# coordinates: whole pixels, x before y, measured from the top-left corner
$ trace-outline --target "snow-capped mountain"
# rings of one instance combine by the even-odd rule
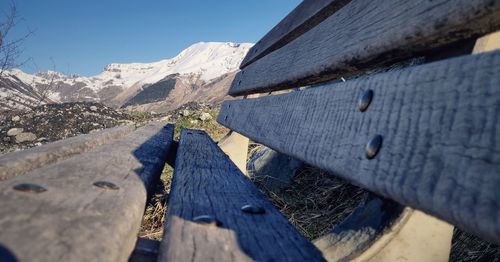
[[[75,75],[68,76],[58,72],[50,71],[33,75],[25,73],[17,69],[4,72],[3,78],[20,80],[24,85],[32,86],[43,97],[56,102],[91,101],[98,102],[117,107],[125,105],[134,105],[159,102],[168,98],[170,93],[176,93],[178,99],[193,92],[198,88],[204,86],[214,86],[216,82],[229,77],[235,77],[231,73],[237,70],[240,63],[252,45],[248,43],[239,44],[233,43],[209,42],[200,42],[189,47],[172,58],[150,63],[108,64],[100,74],[90,77]],[[0,93],[6,93],[6,88],[0,85]],[[146,95],[139,94],[147,91]]]
[[[51,102],[51,100],[47,98],[42,96],[37,90],[30,85],[26,84],[21,80],[15,76],[11,76],[7,77],[0,77],[0,114],[5,111],[16,110],[24,110],[41,104],[47,102]]]

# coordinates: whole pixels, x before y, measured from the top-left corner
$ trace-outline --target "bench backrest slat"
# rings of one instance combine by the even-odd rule
[[[276,150],[330,171],[374,192],[415,208],[420,209],[494,242],[500,243],[500,220],[498,210],[500,179],[500,97],[498,90],[500,83],[500,51],[470,55],[348,81],[344,83],[328,84],[291,93],[244,100],[233,100],[224,102],[217,121],[231,129]],[[367,142],[378,133],[383,136],[382,148],[375,158],[370,160],[365,157]],[[362,93],[371,88],[375,94],[365,113],[359,110],[358,99]]]
[[[243,68],[260,58],[275,50],[280,48],[312,28],[337,11],[351,0],[305,0],[300,4],[289,14],[251,48],[239,67]]]
[[[500,29],[500,1],[488,0],[425,1],[375,0],[352,0],[316,26],[282,47],[253,62],[238,73],[228,93],[234,96],[296,87],[313,84],[357,73],[361,70],[389,64],[417,55],[424,51],[433,50],[466,39],[474,38]]]

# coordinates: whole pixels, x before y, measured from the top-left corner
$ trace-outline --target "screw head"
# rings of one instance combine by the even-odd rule
[[[378,135],[373,136],[367,144],[366,147],[366,158],[368,159],[372,159],[377,155],[380,150],[381,146],[382,146],[383,138],[382,136],[377,134]]]
[[[19,191],[31,193],[41,193],[47,191],[47,189],[37,184],[31,183],[22,183],[14,186],[13,189]]]
[[[265,209],[259,206],[256,206],[248,204],[241,207],[242,212],[250,214],[265,214]]]
[[[373,90],[369,89],[369,90],[364,91],[361,95],[359,99],[358,106],[359,104],[359,110],[362,112],[366,111],[370,104],[373,98],[374,93]]]
[[[220,226],[222,223],[215,218],[214,216],[208,215],[199,215],[201,216],[194,217],[193,220],[196,223],[203,225],[207,225]]]
[[[93,185],[100,188],[114,190],[118,190],[119,188],[120,187],[111,182],[107,181],[98,181],[94,183],[93,184]]]

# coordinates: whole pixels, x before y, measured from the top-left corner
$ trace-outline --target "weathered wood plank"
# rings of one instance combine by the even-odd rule
[[[32,171],[24,175],[11,178],[0,183],[0,246],[5,247],[21,261],[29,261],[34,259],[38,261],[126,261],[133,250],[145,206],[147,191],[160,176],[168,150],[173,138],[173,125],[163,127],[156,124],[146,126],[124,137],[68,159]],[[36,184],[47,190],[39,193],[15,190],[24,183]],[[98,181],[112,182],[117,188],[102,183],[99,187]]]
[[[281,48],[289,42],[295,39],[315,26],[337,11],[351,0],[304,0],[289,14],[251,48],[246,56],[241,63],[240,68],[243,68],[258,59],[277,49]]]
[[[377,0],[352,0],[341,9],[307,32],[285,46],[265,56],[251,64],[238,73],[228,94],[235,96],[256,92],[267,92],[273,90],[284,89],[313,84],[353,74],[361,70],[390,64],[463,39],[474,38],[500,29],[500,0],[459,0],[455,1],[443,0],[434,1],[418,0]]]
[[[136,245],[134,250],[128,261],[129,262],[156,262],[158,257],[158,252],[160,244],[160,241],[152,240],[144,238],[138,238],[136,242]]]
[[[319,261],[323,261],[321,253],[308,241],[302,237],[243,174],[208,136],[205,132],[194,130],[182,130],[175,167],[172,187],[168,203],[167,223],[165,227],[164,237],[160,249],[159,261]],[[220,222],[219,226],[214,224],[206,225],[194,222],[195,218],[203,215],[211,216]],[[264,208],[265,214],[252,214],[243,212],[241,208],[248,204]]]
[[[36,147],[22,151],[14,152],[0,156],[0,181],[16,176],[24,174],[41,166],[54,163],[58,161],[63,160],[109,142],[125,135],[134,130],[134,126],[128,125],[102,130],[95,133],[77,136]]]
[[[404,204],[424,211],[450,222],[463,229],[500,244],[500,209],[498,205],[500,194],[500,97],[500,51],[470,55],[358,79],[343,83],[329,84],[296,92],[256,99],[227,101],[223,104],[218,122],[262,144],[339,175],[363,187]],[[376,133],[383,136],[382,149],[374,159],[368,160],[365,156],[365,145]],[[366,112],[360,112],[358,102],[361,93],[369,89],[374,90],[374,97]]]

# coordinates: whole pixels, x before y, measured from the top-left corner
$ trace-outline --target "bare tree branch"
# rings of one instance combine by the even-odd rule
[[[17,24],[20,19],[18,15],[16,7],[14,3],[11,3],[9,8],[7,12],[3,12],[0,16],[0,78],[5,70],[11,69],[19,66],[27,62],[29,59],[25,61],[19,61],[22,51],[21,45],[28,37],[32,35],[33,31],[29,31],[21,37],[13,39],[9,39],[9,35],[11,31]]]

